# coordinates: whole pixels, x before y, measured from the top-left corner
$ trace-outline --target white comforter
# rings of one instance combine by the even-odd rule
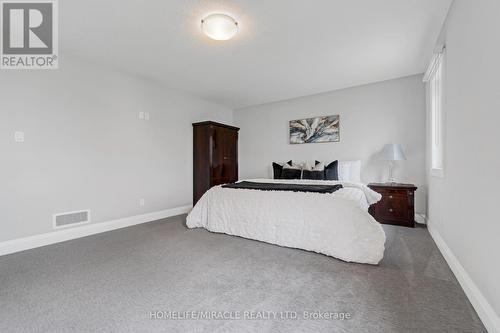
[[[298,248],[325,254],[350,262],[376,264],[382,259],[384,251],[385,234],[379,223],[375,221],[367,211],[370,205],[380,200],[381,196],[363,184],[332,181],[254,179],[248,181],[263,182],[312,184],[343,184],[343,188],[331,194],[327,194],[281,191],[268,191],[224,188],[217,186],[212,188],[204,194],[187,217],[187,224],[189,228],[202,227],[210,231],[229,234],[262,241],[287,247]]]

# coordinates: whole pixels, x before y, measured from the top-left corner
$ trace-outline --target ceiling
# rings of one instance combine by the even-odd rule
[[[167,86],[189,92],[195,95],[232,108],[238,108],[318,93],[420,73],[424,71],[452,0],[236,0],[232,1],[212,0],[65,0],[59,2],[60,19],[61,55],[74,56],[112,68],[160,81]],[[200,33],[200,20],[209,13],[221,12],[233,16],[239,23],[240,31],[231,41],[212,41]]]

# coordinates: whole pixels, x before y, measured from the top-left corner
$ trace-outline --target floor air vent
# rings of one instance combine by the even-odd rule
[[[83,210],[81,211],[69,212],[65,213],[55,214],[53,216],[53,228],[59,228],[68,227],[78,225],[90,222],[90,210]]]

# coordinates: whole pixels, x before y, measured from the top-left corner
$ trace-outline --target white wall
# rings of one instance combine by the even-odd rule
[[[91,208],[94,223],[191,204],[192,200],[192,122],[207,119],[232,122],[232,110],[167,89],[153,82],[64,59],[58,71],[1,71],[0,79],[0,241],[52,231],[52,213]],[[25,131],[26,139],[25,143],[14,143],[14,131]],[[138,111],[150,111],[151,121],[138,121]],[[139,198],[145,198],[145,207],[139,207]]]
[[[496,314],[497,331],[500,331],[500,322],[498,318],[500,307],[500,222],[498,207],[500,196],[500,156],[499,152],[500,134],[498,127],[500,120],[500,90],[499,85],[500,63],[500,2],[496,0],[455,0],[450,11],[440,43],[445,42],[447,46],[445,68],[445,122],[444,179],[429,176],[429,226],[439,234]],[[486,313],[479,311],[480,316]]]
[[[416,197],[416,210],[424,213],[426,200],[425,155],[425,88],[420,75],[398,79],[274,103],[246,108],[235,111],[234,116],[236,125],[241,127],[239,153],[240,178],[272,177],[270,165],[274,161],[313,161],[317,159],[322,161],[362,159],[362,180],[366,182],[387,180],[388,167],[386,162],[378,160],[376,156],[386,143],[399,143],[403,144],[408,160],[399,162],[395,170],[398,181],[415,183],[419,188]],[[288,124],[289,120],[333,114],[340,114],[340,142],[293,145],[289,144]]]

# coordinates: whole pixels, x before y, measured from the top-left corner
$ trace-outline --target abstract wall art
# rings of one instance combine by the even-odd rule
[[[340,142],[339,121],[339,115],[332,115],[330,116],[324,116],[290,121],[289,125],[290,139],[290,144],[314,143],[329,142]]]

